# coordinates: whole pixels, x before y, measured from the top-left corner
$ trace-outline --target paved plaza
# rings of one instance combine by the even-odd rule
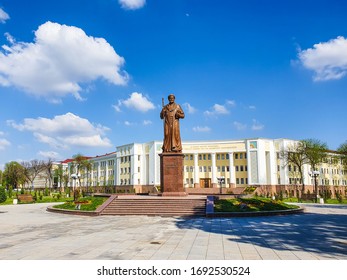
[[[279,260],[315,260],[320,259],[347,260],[347,206],[335,205],[303,205],[306,209],[304,214],[299,214],[283,216],[238,218],[197,218],[185,219],[176,217],[120,216],[108,216],[88,217],[46,212],[46,207],[52,204],[29,204],[25,205],[16,205],[0,206],[0,259],[5,260],[47,260],[51,259],[62,260],[199,260]]]

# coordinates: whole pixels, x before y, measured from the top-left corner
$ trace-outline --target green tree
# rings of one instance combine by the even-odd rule
[[[6,192],[4,187],[0,186],[0,203],[2,203],[6,201],[7,199],[7,197]]]
[[[54,171],[54,177],[57,178],[57,182],[59,187],[60,187],[60,191],[63,185],[63,174],[64,176],[63,166],[60,164]]]
[[[341,160],[341,162],[346,169],[347,167],[347,141],[346,141],[338,147],[337,151],[339,154],[339,156]]]
[[[13,161],[12,162],[6,163],[3,175],[5,180],[7,184],[13,186],[14,188],[18,188],[20,185],[25,183],[26,182],[25,171],[24,167],[17,162]]]

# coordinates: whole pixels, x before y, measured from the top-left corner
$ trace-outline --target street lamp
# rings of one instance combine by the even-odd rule
[[[222,194],[222,184],[226,183],[225,182],[225,178],[223,175],[222,177],[218,177],[217,179],[219,184],[220,184],[220,194]]]
[[[76,179],[79,179],[80,178],[80,174],[72,174],[71,177],[73,180],[73,193],[74,201],[76,200],[75,191]]]
[[[315,197],[315,201],[317,204],[318,200],[318,187],[317,178],[320,174],[320,172],[315,170],[311,172],[310,171],[309,175],[314,178],[314,183]]]

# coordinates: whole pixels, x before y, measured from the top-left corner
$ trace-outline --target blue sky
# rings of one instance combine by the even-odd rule
[[[53,159],[62,160],[78,153],[93,156],[114,151],[117,145],[163,139],[162,123],[159,117],[162,99],[173,92],[186,113],[186,118],[180,122],[183,141],[237,139],[258,137],[299,139],[315,138],[327,143],[332,150],[347,140],[346,124],[347,84],[347,2],[341,0],[313,1],[291,0],[283,1],[229,0],[180,0],[170,1],[148,0],[62,0],[40,1],[0,0],[0,169],[10,160]]]

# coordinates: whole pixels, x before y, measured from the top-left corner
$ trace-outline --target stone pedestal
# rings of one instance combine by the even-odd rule
[[[184,156],[182,153],[163,153],[159,154],[160,158],[160,168],[161,184],[162,196],[185,196],[187,195],[184,190],[183,180]]]

